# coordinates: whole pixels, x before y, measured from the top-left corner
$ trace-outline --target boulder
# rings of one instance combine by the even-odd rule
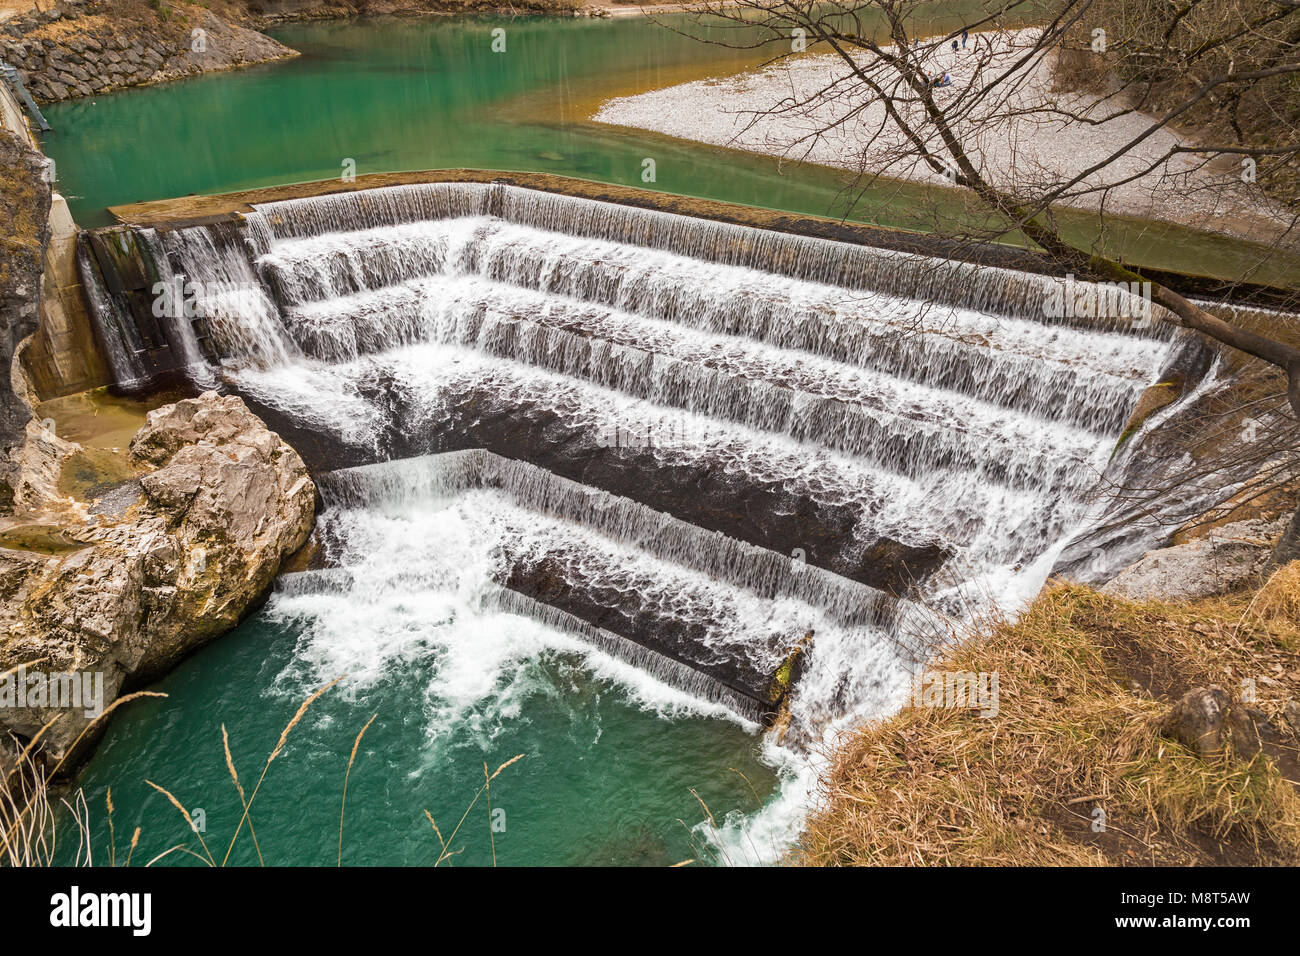
[[[1213,686],[1190,689],[1174,706],[1164,722],[1163,730],[1166,735],[1180,742],[1205,760],[1218,760],[1230,751],[1243,759],[1250,759],[1263,749],[1262,725],[1266,724],[1266,717],[1232,700],[1222,688]]]
[[[1119,573],[1101,589],[1105,593],[1133,600],[1185,600],[1217,595],[1257,581],[1267,568],[1273,546],[1287,524],[1289,516],[1270,521],[1259,519],[1236,522],[1211,531],[1203,537],[1178,545],[1147,552],[1142,558]]]
[[[44,663],[27,668],[49,673],[78,673],[102,686],[105,708],[123,691],[160,676],[191,652],[234,626],[267,591],[282,561],[305,543],[314,522],[317,492],[300,457],[236,398],[210,392],[154,411],[131,443],[131,459],[143,472],[137,483],[126,484],[121,502],[63,526],[75,549],[54,555],[0,549],[0,574],[6,581],[6,599],[0,607],[0,672],[44,658]],[[0,734],[12,732],[28,740],[53,717],[59,717],[42,738],[47,754],[61,759],[96,716],[82,707],[32,705],[0,707]]]
[[[1284,718],[1294,734],[1300,737],[1300,701],[1293,700],[1289,700],[1284,707]]]
[[[64,462],[81,447],[60,437],[34,418],[27,422],[21,442],[9,450],[7,465],[10,470],[8,511],[23,514],[51,511],[60,498],[58,483]]]

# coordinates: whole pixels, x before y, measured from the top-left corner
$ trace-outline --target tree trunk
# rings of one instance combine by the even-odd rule
[[[1294,560],[1300,559],[1300,509],[1297,510],[1269,558],[1269,568],[1280,567]]]

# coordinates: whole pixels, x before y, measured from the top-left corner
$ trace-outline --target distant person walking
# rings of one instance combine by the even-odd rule
[[[968,37],[968,29],[964,28],[961,35],[961,47],[966,49]]]

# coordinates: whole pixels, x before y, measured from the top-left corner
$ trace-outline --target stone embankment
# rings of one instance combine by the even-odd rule
[[[225,70],[297,55],[295,51],[245,25],[227,19],[208,9],[187,3],[111,3],[104,0],[66,0],[47,10],[36,9],[0,22],[0,57],[17,68],[25,85],[39,103],[49,103],[106,92],[125,87],[150,84],[206,72]]]

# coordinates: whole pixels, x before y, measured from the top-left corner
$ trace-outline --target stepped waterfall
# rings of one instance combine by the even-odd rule
[[[924,660],[980,605],[1012,602],[1040,586],[1064,546],[1096,520],[1097,489],[1136,401],[1181,345],[1164,322],[1047,317],[1043,303],[1068,280],[755,229],[496,184],[421,184],[261,204],[236,221],[134,232],[158,277],[185,285],[195,319],[173,334],[192,382],[236,391],[298,448],[321,479],[320,551],[309,570],[284,576],[276,602],[343,594],[360,607],[454,592],[475,614],[527,616],[574,636],[750,726],[783,715],[779,746],[796,753],[814,749],[836,726],[898,706]]]

